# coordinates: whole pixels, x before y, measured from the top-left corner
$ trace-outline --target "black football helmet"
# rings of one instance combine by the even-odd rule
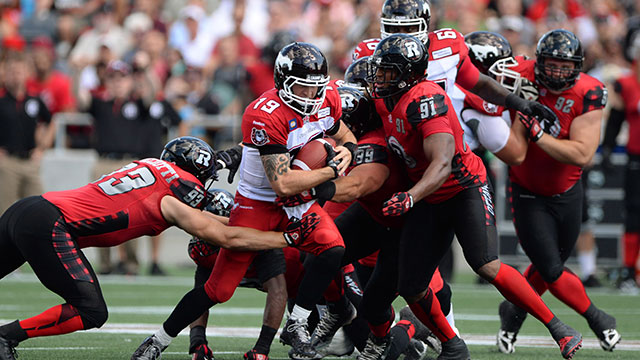
[[[278,89],[278,94],[284,103],[302,115],[312,115],[316,114],[324,102],[325,96],[325,91],[330,79],[328,72],[327,60],[320,50],[313,44],[301,42],[295,42],[286,46],[279,52],[275,62],[274,73],[274,80],[276,89]],[[310,87],[317,87],[317,92],[314,98],[306,98],[294,94],[292,88],[294,84]]]
[[[510,91],[516,92],[521,81],[521,77],[519,73],[508,68],[510,68],[518,65],[513,55],[511,46],[507,39],[497,33],[485,31],[477,31],[465,35],[465,41],[469,49],[469,56],[473,64],[484,74],[494,78]]]
[[[235,204],[234,196],[228,191],[221,189],[208,189],[208,195],[209,201],[205,209],[205,210],[217,215],[225,217],[229,217],[230,213],[233,208]]]
[[[358,89],[353,87],[344,86],[337,89],[341,97],[342,109],[342,117],[341,119],[358,139],[363,135],[373,130],[380,128],[382,124],[380,117],[376,113],[373,103],[363,92]]]
[[[386,0],[382,6],[381,21],[381,38],[383,39],[395,33],[405,33],[416,37],[426,45],[428,41],[428,31],[431,14],[430,6],[428,0]]]
[[[377,98],[385,98],[397,95],[405,92],[424,78],[428,63],[428,54],[422,42],[413,36],[405,34],[394,34],[383,39],[377,46],[373,54],[369,59],[367,81],[373,86],[372,97]]]
[[[357,89],[365,94],[365,95],[370,96],[370,85],[367,80],[368,58],[370,57],[363,57],[356,60],[351,64],[348,67],[345,72],[344,77],[345,86]]]
[[[536,49],[536,59],[535,78],[537,82],[554,91],[562,91],[570,88],[574,85],[582,70],[584,55],[583,48],[577,36],[568,30],[561,29],[557,29],[548,32],[542,36],[538,42]],[[575,63],[575,68],[571,70],[545,65],[546,59],[566,60]]]
[[[161,160],[174,163],[182,169],[194,175],[203,185],[210,179],[214,180],[217,179],[216,162],[216,156],[214,151],[204,140],[189,136],[185,136],[171,140],[165,145],[160,157]]]

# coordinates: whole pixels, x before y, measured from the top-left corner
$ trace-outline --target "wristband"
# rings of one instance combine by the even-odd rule
[[[352,159],[353,159],[358,148],[358,145],[352,142],[347,142],[343,144],[344,147],[348,149],[351,154]]]
[[[319,200],[331,200],[334,196],[336,192],[336,186],[334,182],[332,181],[327,181],[325,182],[320,184],[315,187],[316,197]]]
[[[528,109],[527,102],[527,101],[512,93],[509,93],[505,99],[505,106],[510,109],[514,109],[521,112],[526,114]]]

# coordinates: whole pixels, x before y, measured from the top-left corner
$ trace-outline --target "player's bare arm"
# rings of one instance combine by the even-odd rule
[[[497,105],[504,106],[506,97],[511,93],[505,88],[492,78],[481,73],[475,86],[471,89],[466,89],[479,96],[486,101]]]
[[[352,154],[350,150],[342,145],[349,143],[353,144],[357,144],[357,139],[345,124],[340,120],[340,124],[337,133],[331,136],[336,142],[338,146],[335,148],[336,152],[336,156],[334,157],[334,161],[338,162],[338,169],[342,171],[346,170],[352,159]]]
[[[232,227],[224,225],[204,212],[186,205],[176,198],[171,196],[165,196],[161,201],[161,208],[162,214],[166,221],[181,228],[190,234],[210,243],[225,248],[236,250],[254,251],[275,248],[282,248],[288,246],[282,232],[265,232],[243,227]]]
[[[352,201],[377,191],[385,182],[389,175],[389,169],[386,165],[378,163],[369,163],[356,166],[351,170],[347,176],[341,177],[334,181],[336,188],[335,194],[331,200],[337,202],[347,202]]]
[[[281,153],[275,154],[261,155],[261,159],[267,177],[270,183],[272,188],[278,196],[283,197],[294,195],[309,189],[335,177],[335,171],[329,166],[318,169],[308,171],[291,169],[290,164],[291,158],[289,153]]]
[[[421,179],[408,191],[413,198],[414,203],[419,201],[437,190],[445,181],[451,173],[451,164],[455,151],[455,140],[452,134],[446,133],[436,133],[429,136],[423,140],[423,146],[424,152],[429,164]]]
[[[601,127],[601,123],[603,115],[603,109],[598,109],[587,112],[577,117],[572,121],[569,132],[569,139],[557,139],[545,133],[536,143],[548,154],[557,161],[581,167],[587,166],[591,161],[599,144]]]

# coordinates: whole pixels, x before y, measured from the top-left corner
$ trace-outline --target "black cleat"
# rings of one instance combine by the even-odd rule
[[[517,337],[517,335],[527,315],[525,311],[521,309],[507,300],[503,300],[499,306],[499,315],[501,323],[501,327],[497,336],[497,345],[500,352],[507,354],[515,352],[515,344]]]
[[[336,332],[343,326],[350,324],[357,315],[356,307],[352,304],[350,302],[348,308],[345,314],[338,314],[330,312],[330,308],[327,308],[327,310],[319,321],[311,337],[311,343],[314,348],[319,351],[329,346]]]
[[[615,347],[620,341],[621,337],[616,328],[616,319],[612,316],[599,309],[595,308],[592,304],[585,314],[589,314],[587,318],[589,326],[596,335],[603,350],[608,351],[613,351]]]
[[[392,338],[389,333],[384,337],[380,338],[375,336],[371,333],[370,333],[366,343],[365,347],[362,352],[358,355],[357,360],[381,360],[385,358],[389,351]]]
[[[132,356],[130,360],[153,360],[160,359],[162,351],[167,347],[160,344],[160,343],[156,337],[152,335],[145,339],[142,343],[136,350]]]
[[[299,360],[314,359],[320,359],[321,357],[314,349],[311,345],[308,329],[307,319],[292,320],[290,317],[285,324],[280,337],[280,340],[283,344],[292,346],[288,354],[291,359]]]
[[[15,348],[18,344],[18,342],[14,340],[4,338],[4,337],[0,336],[0,360],[16,360],[17,356]]]
[[[457,336],[443,343],[442,344],[442,351],[436,360],[470,360],[470,354],[466,344],[460,337]]]

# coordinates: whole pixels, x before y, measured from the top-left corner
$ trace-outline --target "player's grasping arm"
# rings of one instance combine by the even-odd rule
[[[329,136],[336,141],[337,146],[335,147],[336,155],[333,160],[346,169],[351,162],[355,152],[357,148],[357,139],[349,129],[342,121],[343,120],[338,120],[336,133]]]
[[[282,248],[288,245],[297,245],[312,232],[318,221],[317,215],[313,214],[306,216],[299,222],[290,223],[287,232],[265,232],[249,228],[226,226],[199,210],[186,205],[176,198],[171,196],[164,196],[161,201],[161,211],[163,216],[168,223],[175,225],[186,231],[190,234],[212,244],[231,249],[253,251],[275,248]]]
[[[283,197],[295,195],[336,177],[336,173],[333,168],[328,166],[318,169],[308,171],[302,170],[294,170],[290,168],[290,162],[291,158],[289,153],[275,153],[260,156],[266,175],[270,183],[272,188],[278,196]],[[342,174],[344,169],[338,171],[338,174]]]
[[[341,177],[334,181],[335,185],[335,195],[328,200],[338,202],[347,202],[352,201],[372,193],[378,190],[382,186],[389,175],[389,169],[386,165],[378,163],[370,163],[357,166],[351,170],[347,176]]]

